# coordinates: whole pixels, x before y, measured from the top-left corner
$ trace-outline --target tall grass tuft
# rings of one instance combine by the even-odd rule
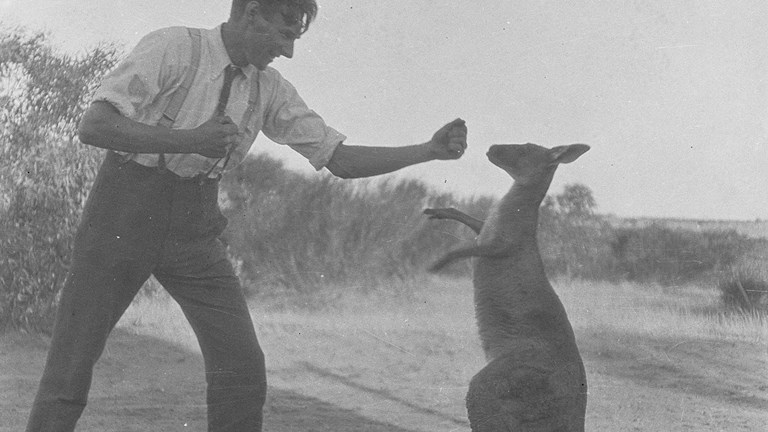
[[[720,300],[727,310],[754,313],[763,316],[768,315],[768,268],[766,268],[766,261],[752,257],[740,263],[721,277],[717,284],[720,294]]]

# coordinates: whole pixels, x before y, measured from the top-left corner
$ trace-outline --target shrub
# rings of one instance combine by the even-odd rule
[[[115,49],[99,47],[79,58],[53,52],[42,33],[30,36],[18,31],[14,33],[0,32],[0,107],[0,257],[0,329],[11,327],[33,330],[50,330],[57,295],[66,273],[75,227],[95,172],[99,151],[75,143],[77,121],[84,110],[97,79],[115,63]]]
[[[588,187],[576,184],[566,186],[561,194],[546,197],[540,209],[539,241],[544,263],[549,274],[595,280],[648,282],[666,285],[706,281],[722,272],[732,268],[741,257],[753,248],[754,240],[730,230],[695,231],[655,224],[642,227],[616,228],[594,212],[596,203]]]
[[[621,228],[616,230],[611,245],[613,256],[612,268],[621,279],[642,282],[655,282],[666,285],[700,281],[732,267],[742,255],[748,251],[752,242],[748,238],[733,231],[713,231],[697,232],[688,230],[667,228],[656,224],[640,228]]]
[[[300,291],[315,289],[324,283],[359,282],[364,286],[378,286],[374,282],[386,279],[405,279],[425,268],[430,260],[471,235],[455,222],[450,225],[428,220],[421,212],[426,207],[455,206],[472,208],[472,205],[460,204],[451,195],[433,195],[423,183],[413,180],[393,180],[389,178],[373,180],[340,180],[326,174],[307,177],[285,170],[280,162],[263,155],[250,156],[223,181],[222,208],[230,223],[226,236],[233,258],[242,266],[241,278],[252,291],[259,292],[261,286],[279,286],[289,290]]]
[[[609,267],[611,251],[609,246],[612,233],[610,225],[595,213],[596,203],[589,188],[581,184],[571,184],[565,186],[561,194],[546,196],[540,208],[538,239],[543,262],[547,273],[552,276],[564,276],[570,278],[593,279],[610,279],[611,270]]]
[[[751,265],[749,266],[741,266],[734,269],[725,277],[720,280],[717,286],[721,293],[720,300],[726,308],[752,312],[757,312],[763,314],[768,313],[768,274],[764,267]]]
[[[727,309],[760,313],[764,314],[768,313],[768,239],[760,239],[754,241],[748,253],[744,254],[736,265],[727,271],[723,272],[717,283],[717,287],[721,294],[720,298],[722,303]]]

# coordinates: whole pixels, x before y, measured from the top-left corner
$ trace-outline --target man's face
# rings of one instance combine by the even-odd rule
[[[282,56],[292,59],[295,40],[300,37],[302,29],[302,22],[286,22],[286,14],[279,12],[270,15],[258,15],[250,22],[243,35],[246,60],[260,70],[264,70],[275,58]]]

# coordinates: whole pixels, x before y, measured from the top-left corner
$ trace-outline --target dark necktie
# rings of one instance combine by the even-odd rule
[[[221,90],[216,111],[216,116],[224,116],[229,97],[233,80],[237,73],[239,68],[233,65],[228,65],[225,69],[224,83]]]
[[[225,69],[224,82],[220,93],[215,115],[219,117],[224,116],[230,93],[233,80],[239,71],[239,68],[230,64]],[[205,174],[203,178],[208,178],[218,164],[224,159],[224,164],[221,169],[223,171],[227,164],[231,155],[232,150],[234,150],[234,146],[232,146],[227,153],[225,158],[219,158],[209,170]]]

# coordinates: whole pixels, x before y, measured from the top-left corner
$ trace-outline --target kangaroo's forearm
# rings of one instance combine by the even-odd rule
[[[513,244],[489,244],[485,245],[479,245],[460,249],[449,252],[434,264],[430,269],[432,271],[437,271],[454,261],[464,258],[473,257],[500,258],[504,258],[511,257],[516,249]]]
[[[423,210],[425,214],[429,215],[431,219],[441,219],[454,220],[462,223],[470,228],[478,235],[482,229],[484,222],[454,208],[430,208]]]
[[[455,214],[454,214],[452,219],[462,223],[467,226],[471,229],[478,235],[482,229],[484,222],[457,210]]]

